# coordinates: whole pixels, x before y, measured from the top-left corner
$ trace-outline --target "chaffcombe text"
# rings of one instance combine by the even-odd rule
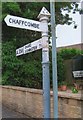
[[[9,21],[9,22],[13,24],[13,23],[19,25],[25,26],[32,27],[39,29],[39,24],[34,23],[22,20],[14,19],[10,18]]]

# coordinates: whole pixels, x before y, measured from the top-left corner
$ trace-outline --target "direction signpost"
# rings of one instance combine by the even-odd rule
[[[9,15],[7,15],[4,20],[5,20],[5,21],[7,25],[7,26],[19,28],[31,30],[41,32],[47,29],[46,27],[47,27],[43,22],[43,24],[37,21],[23,18],[15,16]],[[43,26],[44,26],[44,27],[43,28]]]
[[[43,47],[42,40],[43,39],[38,39],[40,40],[35,41],[24,46],[24,54],[28,53],[41,49]]]
[[[19,56],[24,54],[24,47],[21,47],[17,49],[16,52],[16,56]]]
[[[26,29],[38,31],[42,31],[40,29],[40,22],[36,21],[23,18],[15,16],[9,15],[7,15],[5,19],[6,24],[9,26],[13,27]]]
[[[49,69],[49,48],[48,33],[48,28],[46,32],[44,30],[42,33],[42,39],[47,41],[47,45],[43,48],[42,49],[42,65],[43,73],[42,71],[43,77],[43,98],[44,112],[44,118],[50,118],[50,84]],[[50,13],[46,10],[47,9],[43,7],[38,17],[41,23],[45,23],[48,27],[48,20],[49,22]]]
[[[16,56],[20,56],[20,55],[29,53],[40,49],[46,46],[46,42],[47,43],[45,39],[43,42],[42,38],[40,39],[35,41],[31,43],[29,43],[25,45],[24,46],[17,49],[16,50]]]
[[[42,48],[42,67],[43,73],[42,71],[43,77],[43,98],[44,114],[44,118],[50,118],[50,84],[49,69],[49,49],[48,34],[48,22],[50,15],[50,13],[45,9],[47,8],[43,7],[39,15],[38,16],[38,17],[40,21],[41,22],[36,21],[23,18],[9,15],[7,15],[5,19],[4,19],[7,25],[11,27],[13,27],[27,29],[36,31],[41,32],[42,36],[42,38],[38,40],[31,43],[29,43],[25,45],[24,46],[17,49],[16,50],[16,56],[18,56],[29,53]]]

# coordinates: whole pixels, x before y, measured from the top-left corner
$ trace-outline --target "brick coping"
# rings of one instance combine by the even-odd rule
[[[78,91],[78,93],[72,93],[72,91],[70,90],[66,90],[68,91],[58,91],[58,97],[67,98],[75,99],[79,100],[83,100],[83,91]],[[4,88],[9,89],[16,90],[24,92],[29,92],[34,94],[38,94],[42,95],[43,94],[43,90],[39,89],[28,88],[15,86],[1,86],[0,84],[0,88]],[[50,95],[53,96],[53,91],[50,91]]]
[[[43,91],[40,89],[27,88],[23,87],[13,86],[2,86],[0,85],[1,88],[12,89],[12,90],[16,90],[24,92],[28,92],[38,94],[43,94]]]

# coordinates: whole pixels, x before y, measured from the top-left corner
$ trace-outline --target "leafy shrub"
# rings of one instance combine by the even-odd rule
[[[57,54],[60,54],[63,59],[66,60],[66,59],[70,59],[76,55],[78,55],[82,53],[82,51],[77,49],[71,48],[70,49],[66,48],[65,49],[61,49],[59,53]]]
[[[64,80],[65,80],[65,72],[63,59],[61,55],[59,53],[57,56],[57,74],[58,82],[60,82]]]
[[[10,42],[6,41],[8,42],[3,42],[2,47],[2,84],[5,85],[10,85],[21,86],[35,88],[42,88],[42,71],[41,56],[41,52],[39,51],[29,54],[23,55],[18,57],[17,58],[15,54],[16,48],[16,41],[8,41]],[[58,82],[62,82],[61,81],[65,80],[65,73],[64,64],[64,60],[69,59],[76,55],[81,53],[81,51],[80,50],[70,49],[63,49],[57,53],[57,70]],[[52,63],[51,50],[50,53],[50,62],[51,62],[50,67],[50,71],[51,81],[52,79]]]
[[[20,85],[19,77],[22,75],[23,71],[22,66],[23,68],[23,61],[22,61],[18,59],[17,58],[15,54],[15,51],[16,49],[13,44],[15,43],[11,42],[5,42],[7,43],[3,43],[2,48],[2,84],[11,85]]]
[[[64,48],[66,49],[61,49],[57,54],[57,62],[58,66],[57,64],[58,71],[57,76],[58,74],[58,82],[60,82],[60,83],[65,80],[65,66],[64,68],[65,64],[64,66],[64,60],[71,59],[75,56],[78,55],[82,54],[83,52],[82,50],[75,49],[73,48],[70,49],[66,48],[68,49]]]
[[[41,88],[41,63],[35,60],[33,62],[33,58],[31,61],[31,57],[29,60],[25,61],[24,56],[22,60],[22,57],[16,57],[15,53],[16,49],[15,44],[14,46],[14,42],[6,42],[2,44],[2,84],[5,85],[12,85],[23,86],[28,87]]]

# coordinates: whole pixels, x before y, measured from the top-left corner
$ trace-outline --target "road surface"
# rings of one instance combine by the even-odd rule
[[[4,106],[2,106],[2,118],[29,118],[29,117],[25,115],[14,111],[9,109],[10,108],[8,108]]]

